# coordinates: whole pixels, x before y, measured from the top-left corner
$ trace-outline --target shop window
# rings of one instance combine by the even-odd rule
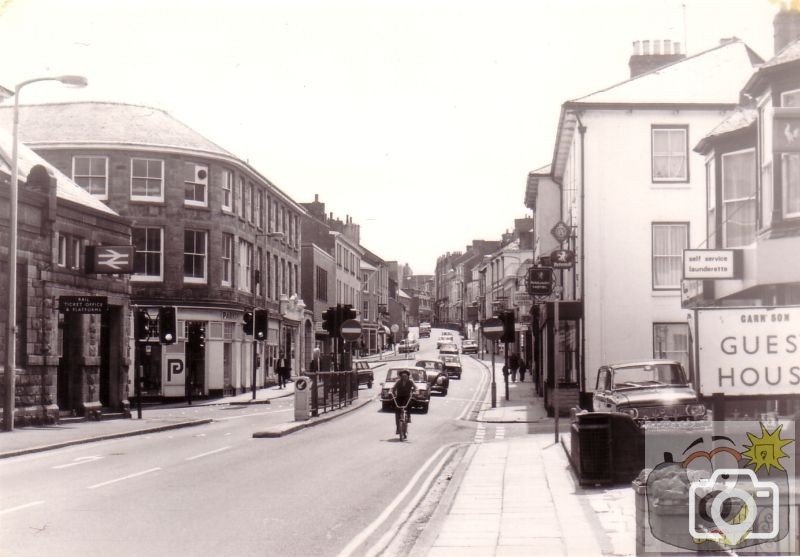
[[[800,107],[800,89],[788,91],[781,93],[781,107]]]

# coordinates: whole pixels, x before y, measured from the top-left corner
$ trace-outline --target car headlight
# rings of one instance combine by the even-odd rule
[[[686,406],[686,413],[691,416],[697,418],[704,416],[706,413],[706,407],[702,404],[690,404]]]
[[[444,378],[440,376],[441,377],[438,377],[436,382],[438,385],[442,385],[444,382]]]
[[[622,408],[618,411],[629,416],[634,419],[638,417],[639,413],[637,409],[635,408]]]

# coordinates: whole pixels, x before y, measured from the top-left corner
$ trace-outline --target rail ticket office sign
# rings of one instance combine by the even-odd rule
[[[98,314],[106,312],[108,308],[107,297],[103,296],[60,296],[58,302],[58,308],[60,313],[94,314]]]

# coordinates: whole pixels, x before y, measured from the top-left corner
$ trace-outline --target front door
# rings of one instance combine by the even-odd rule
[[[83,315],[74,313],[68,313],[59,315],[59,343],[61,348],[57,376],[57,402],[59,409],[68,411],[81,409],[81,367],[83,344]]]

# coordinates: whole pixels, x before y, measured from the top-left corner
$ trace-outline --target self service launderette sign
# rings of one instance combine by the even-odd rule
[[[688,249],[683,252],[684,279],[727,279],[738,278],[738,271],[739,265],[737,264],[736,250],[716,250]]]
[[[697,331],[699,350],[698,362],[701,394],[709,396],[717,392],[735,396],[746,395],[787,395],[800,393],[800,307],[768,307],[709,309],[697,310]]]

